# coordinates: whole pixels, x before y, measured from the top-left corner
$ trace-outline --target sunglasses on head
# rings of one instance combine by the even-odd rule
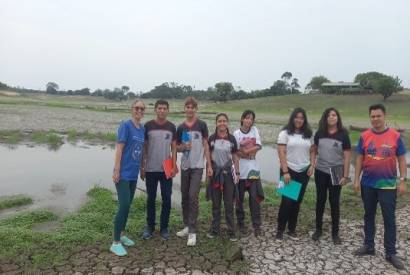
[[[145,111],[145,107],[139,107],[137,106],[133,108],[135,109],[133,110],[138,111],[143,111],[141,112]]]

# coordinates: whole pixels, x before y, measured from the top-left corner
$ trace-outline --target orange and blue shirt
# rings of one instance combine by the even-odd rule
[[[395,189],[397,185],[397,157],[406,154],[406,149],[404,143],[400,136],[400,133],[390,127],[379,133],[371,129],[364,131],[361,135],[356,149],[357,153],[363,155],[363,160],[361,185],[363,186],[381,189]]]

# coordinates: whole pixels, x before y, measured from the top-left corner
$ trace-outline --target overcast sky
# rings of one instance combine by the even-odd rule
[[[0,0],[0,81],[13,86],[43,89],[48,81],[56,82],[61,89],[100,88],[111,88],[127,85],[135,92],[148,90],[164,82],[171,81],[204,89],[220,81],[228,81],[247,90],[267,88],[286,71],[292,72],[304,88],[312,76],[321,74],[333,81],[352,81],[356,73],[376,70],[402,79],[404,87],[410,87],[410,0],[254,0],[250,1],[232,0],[162,0],[158,1],[46,0]]]

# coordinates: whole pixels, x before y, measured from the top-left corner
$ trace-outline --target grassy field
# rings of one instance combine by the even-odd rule
[[[16,207],[27,205],[32,203],[33,202],[32,198],[28,197],[24,195],[15,195],[17,196],[12,196],[0,197],[0,210]]]
[[[257,119],[259,123],[283,123],[289,115],[292,109],[299,106],[305,108],[313,124],[319,119],[321,114],[325,108],[332,106],[337,108],[340,112],[343,118],[350,121],[360,121],[368,124],[368,105],[376,103],[383,103],[386,105],[388,112],[390,123],[395,123],[401,127],[410,129],[410,94],[406,93],[401,93],[388,98],[385,103],[380,95],[370,95],[340,96],[315,94],[309,95],[298,95],[280,96],[241,100],[235,100],[224,103],[218,103],[206,101],[200,102],[199,110],[202,116],[213,118],[215,113],[224,112],[231,114],[231,119],[238,120],[242,111],[246,109],[252,109],[256,111],[257,115]],[[15,105],[34,105],[54,107],[60,107],[107,112],[127,112],[132,101],[127,101],[119,102],[106,100],[100,97],[80,96],[32,95],[21,95],[7,96],[0,92],[0,104]],[[170,105],[171,115],[180,117],[183,110],[183,100],[171,100]],[[149,99],[145,101],[147,108],[147,114],[153,113],[153,102],[156,100]]]
[[[77,212],[61,220],[56,230],[51,232],[38,232],[31,229],[37,224],[56,220],[57,218],[53,213],[43,210],[19,214],[13,217],[0,221],[0,258],[4,257],[14,259],[15,262],[26,262],[25,267],[34,270],[64,261],[79,247],[92,247],[105,251],[111,242],[112,230],[112,222],[116,209],[116,201],[110,191],[99,187],[95,187],[88,192],[90,200]],[[227,239],[218,239],[209,240],[204,235],[208,229],[211,215],[210,203],[204,199],[204,192],[201,192],[199,221],[200,233],[199,245],[191,249],[186,247],[183,240],[173,237],[169,242],[176,242],[176,253],[195,259],[208,253],[217,253],[219,264],[228,264],[225,253],[231,244]],[[150,260],[158,243],[158,238],[146,241],[141,239],[141,233],[145,225],[145,197],[141,196],[134,200],[130,213],[128,228],[129,235],[137,241],[139,253],[142,262]],[[341,218],[347,220],[362,220],[363,209],[360,197],[353,192],[352,187],[343,188],[341,199]],[[298,230],[306,233],[314,228],[315,189],[311,183],[307,189],[301,209]],[[263,214],[265,222],[275,224],[276,217],[280,199],[272,185],[264,187],[266,199],[263,205]],[[180,228],[182,222],[180,214],[173,209],[170,218],[170,228],[175,231]],[[240,262],[229,263],[232,270],[242,271],[246,270],[246,262]],[[410,203],[410,195],[408,194],[399,198],[398,209]],[[157,207],[158,215],[161,207]],[[249,220],[249,212],[246,216]]]

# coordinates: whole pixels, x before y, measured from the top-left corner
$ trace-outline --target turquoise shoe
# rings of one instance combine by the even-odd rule
[[[120,240],[122,244],[126,245],[127,246],[134,246],[135,244],[135,242],[130,239],[126,236],[121,236]]]
[[[126,256],[127,254],[127,252],[121,243],[113,243],[110,248],[110,251],[114,253],[115,255],[120,256]]]

